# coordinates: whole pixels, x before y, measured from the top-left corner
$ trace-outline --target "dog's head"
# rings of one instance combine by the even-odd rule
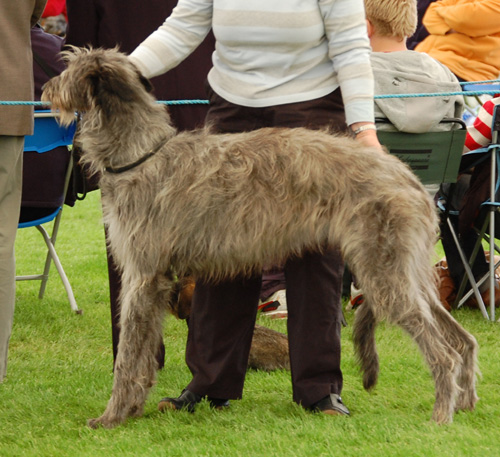
[[[68,68],[59,75],[53,78],[44,86],[42,100],[51,102],[53,110],[59,110],[61,117],[61,123],[71,123],[74,119],[74,112],[88,112],[94,109],[99,109],[106,117],[121,112],[125,106],[137,103],[154,103],[155,99],[150,94],[152,87],[149,81],[144,77],[133,63],[128,59],[126,55],[114,49],[110,50],[100,49],[88,49],[72,47],[71,49],[62,53]]]

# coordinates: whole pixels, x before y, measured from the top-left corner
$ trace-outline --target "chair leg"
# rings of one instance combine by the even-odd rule
[[[49,236],[46,230],[41,226],[36,226],[36,227],[42,235],[49,251],[46,264],[46,271],[44,271],[44,276],[46,276],[42,281],[43,291],[41,286],[40,292],[40,296],[43,296],[43,292],[45,288],[46,281],[48,278],[48,270],[50,267],[50,261],[53,260],[56,268],[62,281],[66,291],[70,305],[72,310],[78,314],[82,314],[82,311],[78,307],[70,284],[65,273],[54,246],[52,241]]]
[[[464,267],[467,278],[472,287],[472,291],[467,294],[461,301],[460,298],[463,293],[463,289],[465,288],[465,284],[466,278],[463,280],[458,293],[456,302],[459,301],[456,306],[458,307],[462,306],[463,302],[468,299],[472,292],[473,292],[477,300],[481,312],[486,319],[490,319],[488,313],[471,269],[469,262],[464,253],[461,247],[457,236],[454,228],[450,220],[448,218],[447,222],[451,233],[458,251]],[[473,259],[475,256],[473,252]],[[477,253],[476,249],[473,250]],[[480,242],[478,239],[478,243]]]
[[[44,269],[42,274],[41,275],[41,286],[40,284],[39,294],[38,298],[41,299],[43,298],[46,287],[48,281],[50,268],[52,259],[50,252],[49,250],[47,253]],[[44,233],[40,230],[43,227],[39,226],[35,226],[41,233],[45,240],[45,236]],[[47,240],[46,243],[47,245]]]
[[[46,260],[42,276],[42,280],[39,293],[39,298],[42,299],[44,295],[45,289],[48,281],[51,262],[51,256],[49,251],[46,256]],[[54,247],[56,242],[62,211],[62,207],[58,213],[54,220],[50,240],[51,243]],[[48,235],[47,232],[43,233],[37,225],[37,227],[44,238],[47,245],[47,239]]]
[[[489,249],[490,253],[489,266],[489,277],[490,299],[490,320],[494,322],[495,320],[495,293],[496,287],[495,254],[495,245],[494,241],[495,229],[495,212],[493,209],[490,213],[490,222],[489,226],[490,232]]]

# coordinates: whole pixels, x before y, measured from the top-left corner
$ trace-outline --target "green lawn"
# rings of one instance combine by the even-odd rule
[[[106,264],[99,194],[94,192],[73,208],[65,209],[57,246],[83,315],[72,314],[60,281],[54,268],[43,301],[37,298],[38,282],[18,282],[15,322],[11,342],[7,379],[0,386],[0,457],[27,456],[281,456],[423,456],[427,457],[500,456],[499,414],[500,410],[500,341],[499,324],[485,321],[478,310],[461,310],[453,315],[478,338],[480,346],[480,367],[483,375],[478,384],[480,400],[474,412],[456,414],[454,424],[440,427],[430,422],[433,403],[433,384],[429,373],[412,341],[397,328],[381,325],[376,336],[381,359],[380,381],[373,394],[363,391],[351,344],[352,314],[345,315],[350,325],[343,330],[343,370],[345,378],[343,400],[353,413],[351,417],[328,417],[307,413],[291,402],[291,385],[288,372],[263,373],[254,371],[248,373],[243,400],[233,402],[229,411],[213,412],[205,403],[193,414],[178,412],[158,413],[156,403],[163,395],[176,395],[190,381],[190,374],[184,363],[186,327],[184,322],[168,319],[165,326],[166,368],[159,373],[157,386],[152,390],[142,418],[130,420],[114,430],[90,430],[85,421],[101,414],[109,397],[112,383],[111,337]],[[31,228],[19,232],[16,248],[19,273],[32,273],[39,255],[40,236]],[[285,332],[286,322],[260,319],[260,323]]]

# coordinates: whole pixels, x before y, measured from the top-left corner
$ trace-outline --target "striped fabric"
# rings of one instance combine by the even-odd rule
[[[472,126],[468,128],[467,134],[465,142],[464,152],[466,152],[486,146],[491,142],[492,136],[491,130],[492,124],[494,107],[500,103],[500,97],[497,97],[490,100],[487,100],[480,109],[477,117]]]
[[[130,58],[148,78],[156,76],[176,66],[197,47],[212,28],[217,41],[216,50],[213,55],[213,66],[208,77],[210,85],[220,96],[233,103],[251,107],[261,107],[309,100],[325,96],[340,86],[343,94],[348,125],[360,121],[373,121],[373,78],[369,61],[370,48],[367,36],[363,0],[180,0],[172,14],[159,29],[150,36],[131,54]]]

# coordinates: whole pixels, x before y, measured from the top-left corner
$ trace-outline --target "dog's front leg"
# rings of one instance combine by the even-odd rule
[[[89,426],[95,428],[101,425],[107,428],[111,428],[123,422],[130,416],[138,416],[142,414],[147,395],[154,382],[157,368],[157,361],[155,355],[161,341],[163,320],[172,284],[165,276],[158,276],[151,279],[124,281],[121,296],[120,338],[115,366],[112,394],[105,411],[101,417],[89,420]]]

